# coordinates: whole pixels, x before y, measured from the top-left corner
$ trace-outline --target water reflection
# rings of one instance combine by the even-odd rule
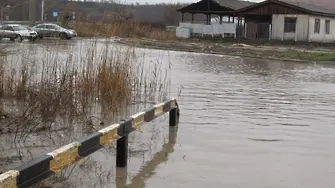
[[[263,76],[274,74],[280,74],[282,71],[311,66],[311,64],[305,63],[295,63],[283,61],[278,61],[262,59],[237,57],[221,55],[211,55],[189,54],[183,54],[182,56],[186,59],[185,62],[189,67],[191,71],[199,71],[203,73],[213,73],[217,74],[221,73],[238,74],[242,74],[265,75]]]
[[[176,143],[176,141],[178,126],[174,126],[176,127],[169,127],[169,139],[168,143],[164,144],[161,151],[155,154],[151,161],[147,162],[144,166],[141,167],[141,169],[136,176],[131,179],[131,183],[126,186],[129,188],[145,187],[145,181],[155,175],[155,170],[159,165],[168,160],[169,154],[170,154],[174,152],[174,147]]]
[[[127,178],[128,174],[127,172],[127,168],[121,168],[117,167],[116,170],[116,174],[115,178],[116,186],[118,188],[125,188],[127,184]]]
[[[178,125],[174,127],[169,127],[169,138],[167,143],[163,144],[161,151],[157,152],[150,161],[145,164],[141,167],[141,169],[135,176],[130,179],[130,183],[128,185],[127,183],[127,179],[128,175],[127,172],[127,168],[117,168],[116,171],[116,180],[115,178],[117,188],[125,188],[123,187],[132,188],[145,187],[145,182],[154,175],[155,175],[155,171],[158,166],[168,160],[170,154],[174,152],[174,147],[176,143],[177,133],[178,129]]]
[[[245,77],[250,76],[257,79],[267,79],[266,77],[272,78],[275,80],[279,78],[281,79],[294,81],[298,79],[304,81],[318,81],[335,83],[335,75],[331,74],[332,71],[328,72],[330,68],[334,68],[334,64],[303,63],[290,62],[286,61],[280,61],[263,59],[251,58],[236,57],[221,55],[188,54],[182,54],[183,59],[183,63],[186,64],[188,69],[193,72],[198,72],[211,75],[211,74],[220,75],[241,75]],[[322,70],[324,74],[319,74]],[[320,71],[314,71],[318,68]],[[310,74],[305,74],[307,72]]]

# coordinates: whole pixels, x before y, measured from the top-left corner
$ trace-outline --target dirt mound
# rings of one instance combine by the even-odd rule
[[[238,44],[233,44],[230,46],[235,47],[251,47],[253,46],[241,43],[236,43]]]

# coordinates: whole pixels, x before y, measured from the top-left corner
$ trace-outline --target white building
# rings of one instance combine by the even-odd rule
[[[300,14],[296,15],[285,15],[280,14],[272,16],[272,39],[283,40],[305,41],[314,42],[335,42],[335,19],[331,17],[320,16],[316,15],[304,15]]]
[[[246,1],[234,0],[203,0],[194,3],[179,10],[183,15],[187,13],[192,15],[192,19],[188,22],[183,19],[177,30],[177,36],[187,38],[193,35],[200,35],[225,36],[225,34],[231,34],[234,36],[242,36],[248,39],[284,40],[302,41],[311,42],[335,42],[335,11],[335,7],[330,7],[334,10],[331,10],[311,4],[301,3],[295,3],[288,0],[268,0],[258,3],[254,3]],[[193,20],[193,14],[202,14],[206,15],[206,20],[202,23],[198,23]],[[225,16],[228,20],[224,20]],[[214,22],[213,18],[216,18]]]
[[[237,14],[243,15],[246,20],[246,38],[265,38],[277,40],[290,40],[297,41],[320,42],[335,42],[335,12],[312,4],[300,3],[293,3],[285,0],[269,0],[255,4],[237,11]]]

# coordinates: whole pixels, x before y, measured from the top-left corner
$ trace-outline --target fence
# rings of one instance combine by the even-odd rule
[[[180,22],[179,27],[177,28],[182,28],[190,30],[190,34],[201,35],[219,36],[223,36],[226,34],[231,34],[235,36],[236,34],[236,30],[237,24],[235,23],[231,23],[213,24],[209,25],[201,24],[188,23],[184,22]],[[182,36],[180,37],[184,37],[184,38],[186,37]]]
[[[37,183],[49,177],[67,167],[73,164],[79,160],[93,153],[98,150],[111,144],[115,141],[117,141],[117,146],[116,167],[124,167],[127,165],[128,151],[128,134],[139,128],[144,122],[149,122],[162,115],[169,112],[169,126],[173,127],[178,124],[179,116],[179,106],[175,98],[164,103],[161,103],[145,111],[138,113],[119,123],[111,125],[95,133],[89,135],[79,140],[62,147],[51,152],[17,168],[4,173],[0,175],[0,188],[19,188],[28,187]]]

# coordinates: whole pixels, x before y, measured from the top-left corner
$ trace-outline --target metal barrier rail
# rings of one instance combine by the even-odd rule
[[[51,152],[13,170],[8,171],[0,175],[0,188],[21,188],[28,187],[45,179],[73,164],[79,160],[93,153],[98,150],[111,144],[115,141],[117,141],[117,146],[116,167],[124,167],[127,165],[128,151],[128,134],[139,128],[144,122],[149,122],[162,115],[169,112],[169,126],[175,126],[178,124],[179,114],[179,106],[175,98],[164,103],[160,103],[145,111],[138,113],[119,123],[111,125],[97,132],[84,137],[78,140]]]

